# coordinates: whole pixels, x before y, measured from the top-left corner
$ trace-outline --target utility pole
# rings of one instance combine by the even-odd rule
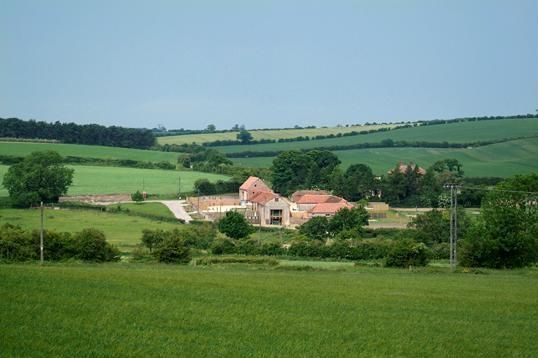
[[[458,237],[457,228],[457,192],[459,187],[454,184],[448,184],[444,187],[450,190],[450,236],[449,240],[450,246],[450,263],[451,271],[455,271],[457,263],[457,235]]]
[[[41,201],[40,206],[40,264],[43,265],[44,259],[44,210],[43,201]]]
[[[180,198],[181,194],[181,178],[182,177],[178,176],[178,195]]]

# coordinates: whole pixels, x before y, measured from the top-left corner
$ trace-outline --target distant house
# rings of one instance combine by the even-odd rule
[[[290,226],[290,204],[289,200],[275,193],[259,178],[251,176],[242,184],[239,190],[239,194],[241,203],[249,208],[247,217],[252,221],[263,226],[269,225]]]
[[[241,203],[244,204],[248,202],[255,195],[261,192],[268,193],[273,193],[273,191],[264,183],[262,179],[257,177],[251,176],[239,187],[239,195]]]
[[[323,203],[317,204],[311,209],[309,211],[311,217],[320,216],[332,216],[336,214],[340,210],[344,208],[352,209],[353,205],[348,202],[344,200],[343,202],[331,203]]]
[[[289,200],[274,193],[259,192],[250,199],[253,211],[257,214],[259,221],[262,226],[267,225],[290,226],[290,205]]]
[[[326,194],[307,194],[300,197],[294,202],[297,206],[297,211],[309,211],[319,204],[326,203],[348,203],[345,199],[337,196]]]
[[[397,166],[397,169],[400,173],[405,174],[409,171],[415,171],[415,169],[417,173],[421,175],[425,175],[426,174],[426,170],[416,165],[415,163],[411,162],[408,164],[404,164],[406,163],[399,162]],[[394,169],[392,169],[387,172],[388,174],[392,174],[394,171]]]

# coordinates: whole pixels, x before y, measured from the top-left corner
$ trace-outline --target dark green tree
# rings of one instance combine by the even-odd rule
[[[306,187],[328,189],[330,185],[331,176],[336,167],[341,163],[337,156],[332,152],[324,150],[313,150],[306,153],[312,160],[312,167],[310,171],[310,176],[307,178]]]
[[[347,169],[343,177],[343,196],[350,201],[357,201],[367,197],[374,188],[374,176],[370,167],[364,164],[354,164]]]
[[[253,137],[251,133],[244,129],[242,129],[237,135],[236,137],[240,142],[244,144],[248,143],[252,141]]]
[[[18,207],[26,207],[37,204],[41,201],[48,203],[51,202],[57,202],[60,196],[67,193],[67,191],[72,182],[74,170],[66,167],[62,164],[64,159],[56,152],[52,151],[45,151],[43,152],[34,152],[29,155],[21,162],[10,167],[5,175],[3,179],[3,185],[8,191],[13,204]]]
[[[273,164],[271,170],[271,181],[273,185],[273,190],[283,195],[289,195],[296,190],[308,187],[307,181],[311,176],[311,172],[313,165],[313,161],[311,157],[302,152],[296,151],[288,151],[281,153],[273,160]]]
[[[462,242],[462,264],[469,266],[480,266],[502,268],[508,268],[528,266],[536,262],[538,258],[538,194],[538,174],[517,176],[500,183],[485,197],[481,209],[481,214],[477,222]]]
[[[250,235],[253,231],[253,227],[246,219],[243,215],[234,211],[228,211],[224,217],[218,221],[218,229],[220,232],[225,234],[229,237],[235,239],[239,239],[244,238]]]
[[[363,231],[363,226],[368,224],[368,219],[369,215],[365,208],[361,206],[358,206],[350,209],[348,208],[342,208],[330,219],[329,224],[329,232],[334,236],[343,231],[350,230],[356,232],[359,236]]]
[[[303,224],[299,228],[299,232],[304,235],[313,240],[323,240],[327,238],[328,234],[329,226],[329,222],[327,218],[323,216],[317,216],[319,217],[314,217],[309,220]]]

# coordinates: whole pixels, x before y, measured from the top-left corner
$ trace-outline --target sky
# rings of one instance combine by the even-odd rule
[[[409,121],[470,116],[535,113],[538,108],[538,0],[466,0],[276,1],[184,1],[176,0],[118,1],[0,0],[0,117],[152,128],[161,125],[169,129],[186,128],[199,129],[213,123],[219,129],[227,129],[236,124],[257,128]]]

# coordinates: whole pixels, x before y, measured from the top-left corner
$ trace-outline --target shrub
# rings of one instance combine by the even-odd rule
[[[166,236],[166,232],[163,230],[154,230],[144,229],[143,232],[142,238],[141,240],[143,245],[147,247],[149,250],[151,254],[154,248],[161,244],[164,240]]]
[[[247,221],[245,217],[239,213],[232,211],[228,211],[224,217],[218,222],[218,227],[219,231],[225,234],[229,237],[235,239],[239,239],[244,238],[248,236],[253,232],[253,228],[251,224]]]
[[[66,232],[60,233],[44,230],[44,256],[46,260],[57,261],[69,259],[77,256],[77,248],[75,240],[71,234]],[[36,257],[39,257],[40,245],[40,233],[38,230],[34,230],[31,235],[34,249],[36,253]]]
[[[318,216],[312,218],[303,224],[299,228],[299,232],[304,235],[313,240],[324,240],[328,236],[328,232],[329,222],[327,218],[323,216]]]
[[[421,266],[426,266],[429,259],[429,249],[422,243],[418,243],[409,239],[401,240],[394,244],[388,253],[384,264],[389,267],[398,267]]]
[[[143,201],[144,199],[143,194],[139,191],[137,190],[135,193],[131,194],[131,197],[132,201],[139,202]]]
[[[213,242],[217,234],[215,226],[213,223],[202,222],[200,223],[190,225],[183,230],[183,235],[187,245],[195,248],[202,249],[208,249]]]
[[[119,260],[119,250],[105,241],[106,239],[104,233],[96,229],[91,228],[89,229],[85,229],[75,234],[74,239],[74,248],[76,251],[76,257],[85,261],[102,262]]]
[[[160,262],[169,263],[189,263],[191,259],[191,255],[190,250],[183,239],[176,235],[170,235],[155,249],[154,254],[155,258]]]
[[[236,248],[234,242],[231,240],[227,238],[221,238],[216,240],[212,243],[210,248],[212,253],[218,255],[227,254],[231,254],[236,252]]]
[[[16,226],[9,224],[5,224],[0,227],[0,260],[11,261],[22,261],[35,259],[37,257],[34,246],[32,244],[32,239],[28,232],[25,231],[18,226]]]

